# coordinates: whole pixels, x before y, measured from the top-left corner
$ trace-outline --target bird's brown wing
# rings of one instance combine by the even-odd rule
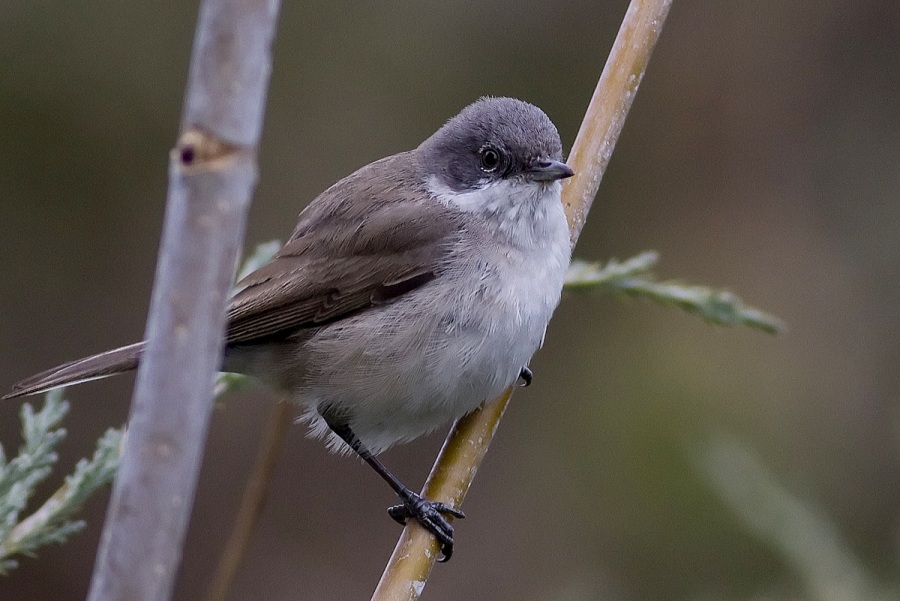
[[[456,241],[460,230],[456,214],[428,198],[408,155],[396,155],[367,166],[329,188],[304,211],[292,237],[270,263],[250,274],[238,284],[244,288],[230,302],[226,338],[228,345],[251,344],[289,336],[304,328],[317,327],[395,299],[439,277],[448,252]]]

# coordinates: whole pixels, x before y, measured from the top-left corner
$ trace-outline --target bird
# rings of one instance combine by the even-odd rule
[[[327,188],[300,213],[296,229],[270,262],[241,279],[227,307],[222,370],[254,376],[302,408],[312,435],[323,438],[332,451],[357,454],[388,483],[401,501],[388,512],[400,524],[414,518],[437,538],[444,562],[452,556],[454,530],[447,517],[465,517],[459,509],[421,497],[392,474],[376,455],[395,444],[410,441],[474,410],[519,380],[531,384],[530,359],[543,343],[549,321],[559,302],[571,252],[569,232],[561,198],[562,181],[575,173],[565,164],[558,129],[540,108],[512,97],[483,97],[465,107],[416,148],[372,162]],[[4,400],[135,370],[146,344],[139,342],[60,365],[16,383]]]

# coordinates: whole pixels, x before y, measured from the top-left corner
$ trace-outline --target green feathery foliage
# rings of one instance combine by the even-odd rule
[[[605,265],[574,259],[566,276],[565,289],[579,291],[595,289],[647,298],[662,305],[674,306],[690,313],[696,314],[708,322],[720,325],[732,326],[739,325],[758,329],[773,335],[783,331],[783,324],[776,318],[745,304],[734,293],[702,286],[688,285],[675,282],[656,282],[650,271],[659,260],[655,252],[647,251],[623,262],[611,260]]]
[[[72,474],[65,478],[65,483],[45,503],[29,516],[19,522],[20,516],[38,485],[48,477],[58,458],[54,449],[67,433],[60,425],[70,406],[62,398],[62,389],[47,393],[44,407],[37,414],[29,403],[24,404],[20,412],[22,424],[23,442],[18,455],[8,462],[0,446],[0,573],[5,573],[17,566],[14,556],[33,554],[39,547],[52,543],[63,543],[70,535],[84,528],[84,521],[71,519],[92,493],[112,480],[119,462],[123,433],[119,430],[110,429],[98,441],[93,458],[80,460]]]

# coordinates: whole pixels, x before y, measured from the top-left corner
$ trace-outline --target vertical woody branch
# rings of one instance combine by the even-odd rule
[[[645,70],[671,4],[671,0],[632,0],[604,68],[567,162],[576,174],[564,184],[563,201],[570,226],[572,246],[576,243]],[[426,498],[459,507],[486,452],[513,391],[509,388],[504,394],[458,421],[447,438],[423,490]],[[412,519],[403,531],[373,596],[372,601],[415,601],[420,597],[438,553],[438,545],[432,536]]]
[[[210,416],[213,376],[221,358],[224,309],[257,175],[256,158],[271,65],[270,52],[279,6],[278,0],[203,0],[194,42],[179,140],[170,157],[169,186],[163,235],[145,337],[148,342],[141,358],[130,414],[125,454],[114,487],[89,594],[89,601],[162,601],[170,599],[192,504]]]

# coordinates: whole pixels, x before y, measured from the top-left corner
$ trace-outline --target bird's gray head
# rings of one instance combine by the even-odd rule
[[[544,112],[534,105],[512,98],[494,98],[484,97],[468,106],[420,145],[418,150],[424,167],[429,176],[436,177],[441,185],[454,192],[461,193],[473,191],[503,180],[549,183],[571,176],[574,172],[562,162],[562,146],[557,129]]]

